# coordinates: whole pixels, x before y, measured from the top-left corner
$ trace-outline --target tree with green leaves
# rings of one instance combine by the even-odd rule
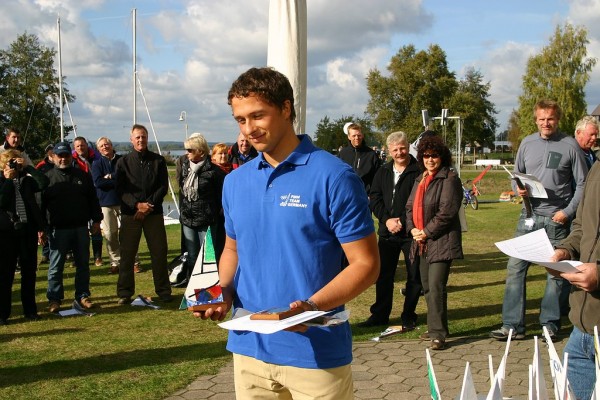
[[[518,122],[522,135],[527,135],[537,131],[533,115],[533,107],[539,100],[546,99],[557,101],[564,112],[559,124],[559,130],[568,133],[572,133],[578,120],[586,114],[587,105],[585,99],[584,87],[590,78],[590,73],[596,63],[597,59],[587,57],[587,30],[582,27],[576,27],[568,23],[563,27],[557,26],[549,44],[543,48],[539,53],[529,58],[522,85],[523,92],[519,99]]]
[[[372,117],[373,123],[377,129],[387,133],[397,130],[404,130],[412,141],[423,129],[421,110],[426,109],[430,112],[438,112],[444,108],[448,108],[449,101],[457,89],[457,82],[454,73],[449,71],[445,52],[437,45],[430,45],[427,51],[417,51],[413,45],[403,46],[392,58],[388,66],[389,76],[385,76],[379,70],[374,69],[369,72],[367,78],[367,87],[370,95],[370,99],[367,106],[367,113]]]
[[[495,139],[495,134],[498,124],[495,115],[497,112],[494,105],[489,99],[490,82],[484,84],[482,73],[472,68],[468,68],[463,79],[459,80],[457,88],[455,92],[448,102],[448,107],[450,114],[460,116],[463,122],[462,143],[463,147],[468,143],[472,144],[477,143],[482,146],[493,148],[493,143]]]
[[[21,131],[26,149],[32,159],[43,157],[43,151],[46,145],[60,140],[59,89],[58,78],[54,65],[55,50],[49,48],[40,44],[38,37],[31,34],[23,33],[5,50],[0,50],[0,128],[4,131],[10,127],[15,127]],[[70,103],[76,99],[64,88],[65,95]],[[65,131],[65,136],[71,131],[72,127],[66,126]]]
[[[521,130],[519,124],[519,115],[517,111],[513,109],[509,117],[507,132],[508,130],[508,141],[511,141],[512,146],[514,152],[519,146],[521,141],[525,136]]]
[[[315,133],[315,145],[330,152],[337,152],[338,149],[349,144],[348,139],[344,133],[343,128],[346,123],[351,121],[360,124],[362,128],[362,132],[365,137],[365,143],[370,146],[384,144],[381,140],[381,136],[371,131],[371,123],[368,119],[360,118],[356,118],[352,116],[344,116],[332,122],[329,117],[325,116],[317,125]]]

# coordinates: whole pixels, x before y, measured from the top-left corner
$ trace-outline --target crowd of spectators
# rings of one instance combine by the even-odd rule
[[[299,293],[292,282],[282,285],[297,297],[289,306],[311,310],[336,308],[368,287],[377,270],[375,297],[370,316],[360,327],[388,325],[392,311],[395,274],[402,252],[407,273],[401,332],[413,331],[417,323],[416,305],[423,294],[427,305],[427,331],[420,337],[429,340],[431,349],[444,350],[449,333],[447,287],[453,260],[463,258],[461,225],[462,187],[448,147],[435,132],[423,137],[416,146],[416,158],[409,154],[410,145],[405,132],[391,132],[382,150],[367,147],[361,125],[350,121],[342,127],[349,143],[339,151],[339,161],[325,158],[306,136],[294,134],[291,123],[295,116],[286,80],[270,69],[251,69],[235,82],[228,99],[241,130],[233,147],[220,142],[210,149],[205,138],[197,132],[184,140],[185,154],[177,160],[182,252],[187,252],[185,275],[190,278],[209,228],[221,274],[227,308],[208,309],[202,318],[222,319],[233,304],[256,302],[257,277],[252,270],[240,270],[239,280],[233,280],[241,262],[261,259],[275,261],[267,253],[251,250],[260,233],[274,235],[258,225],[246,226],[243,221],[259,217],[275,223],[270,201],[258,201],[261,190],[273,188],[269,174],[277,175],[277,186],[289,185],[289,194],[276,196],[281,220],[289,219],[303,227],[311,217],[320,228],[293,229],[295,236],[275,235],[272,250],[289,253],[300,259],[310,256],[329,260],[322,289],[307,281]],[[45,147],[45,157],[35,167],[23,147],[19,129],[8,129],[0,154],[0,325],[8,324],[15,273],[20,270],[22,307],[25,319],[40,320],[35,297],[38,245],[42,247],[41,263],[48,263],[48,312],[59,312],[66,295],[62,276],[67,259],[75,265],[74,300],[83,309],[93,308],[90,280],[90,258],[98,268],[103,265],[102,248],[105,239],[110,262],[109,273],[118,274],[116,293],[120,305],[130,304],[135,292],[135,273],[142,272],[137,255],[142,232],[149,247],[155,292],[164,303],[173,300],[167,269],[167,240],[163,217],[163,202],[169,186],[165,157],[148,150],[148,131],[143,125],[134,125],[129,136],[133,149],[124,156],[117,155],[109,138],[101,136],[92,147],[84,136]],[[559,334],[562,316],[567,315],[571,296],[573,331],[567,347],[576,355],[571,370],[593,369],[589,354],[593,326],[597,324],[599,269],[596,253],[598,205],[592,196],[596,186],[598,121],[589,115],[578,121],[573,137],[557,130],[562,112],[556,101],[542,100],[535,105],[534,117],[539,131],[524,138],[518,150],[514,170],[536,176],[549,193],[548,198],[529,198],[527,190],[515,184],[514,190],[528,199],[517,224],[516,237],[543,228],[556,248],[555,260],[583,258],[584,263],[577,275],[549,270],[538,321],[554,340]],[[525,335],[526,276],[530,262],[510,257],[508,262],[501,327],[489,333],[493,339],[524,339]],[[335,212],[343,202],[346,212],[355,212],[355,242],[337,227],[326,227],[317,212],[306,220],[299,220],[287,210],[291,196],[298,202],[307,199],[331,203],[333,219],[350,220]],[[270,350],[283,345],[274,334],[268,342],[260,334],[242,338],[233,333],[229,338],[236,365],[259,368],[246,348],[259,342],[266,362],[292,361]],[[338,168],[350,192],[326,199],[316,186],[328,171],[313,167],[320,164]],[[258,105],[280,123],[269,135],[260,133],[262,121],[247,125],[247,116]],[[294,360],[291,365],[315,370],[326,364],[346,369],[346,360],[314,361],[314,354],[302,354],[306,361]],[[281,92],[259,94],[240,88],[262,81],[279,84]],[[337,243],[327,254],[313,247],[309,239],[314,233]],[[576,393],[588,398],[591,386],[574,375]],[[248,196],[266,211],[248,218]],[[359,285],[344,279],[360,269],[367,279]],[[371,213],[379,220],[378,246],[374,241]],[[349,287],[332,289],[328,281],[343,281]],[[292,176],[309,177],[312,181],[301,180],[303,189],[293,189],[299,182]],[[225,176],[245,164],[249,165],[228,180]],[[299,244],[308,251],[305,255],[293,250]],[[247,378],[236,370],[236,381]],[[346,379],[349,371],[342,369],[339,374]],[[296,328],[291,331],[306,332],[306,328]],[[589,169],[593,171],[585,187]],[[294,171],[288,177],[282,170]],[[263,178],[263,186],[255,186]]]

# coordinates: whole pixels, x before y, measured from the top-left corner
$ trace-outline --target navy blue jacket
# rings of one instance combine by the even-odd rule
[[[116,189],[117,182],[116,171],[116,163],[121,156],[116,153],[112,160],[110,160],[106,157],[103,156],[96,160],[92,164],[92,176],[100,206],[105,207],[117,206],[120,205],[120,199]],[[104,177],[108,175],[112,176],[109,179]]]

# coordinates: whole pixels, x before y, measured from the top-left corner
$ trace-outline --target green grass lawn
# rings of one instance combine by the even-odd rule
[[[9,325],[0,327],[0,398],[23,399],[42,397],[49,399],[161,399],[184,387],[200,375],[213,374],[231,359],[225,348],[226,332],[213,322],[197,320],[186,311],[178,311],[178,300],[159,309],[116,305],[116,276],[107,274],[108,264],[102,267],[92,267],[91,286],[96,315],[92,317],[76,317],[62,318],[47,313],[45,296],[47,265],[42,266],[38,272],[37,298],[43,320],[38,322],[26,322],[21,316],[18,275],[14,287],[13,314]],[[466,209],[469,229],[463,238],[465,259],[454,261],[449,280],[449,317],[451,336],[482,335],[499,326],[507,258],[495,248],[494,242],[512,237],[521,206],[510,203],[481,202],[479,210]],[[528,278],[527,324],[529,335],[540,331],[537,318],[546,273],[540,266],[532,266]],[[496,200],[500,192],[510,187],[505,171],[490,171],[480,185],[483,193],[482,200]],[[374,287],[348,304],[352,324],[368,318],[370,305],[374,298]],[[155,296],[149,264],[149,256],[144,240],[139,251],[146,272],[136,275],[137,293]],[[399,292],[405,281],[404,264],[401,260],[396,282],[396,294],[391,324],[398,324],[403,299]],[[169,260],[179,254],[179,226],[171,226],[167,228],[170,246]],[[425,305],[422,299],[418,306],[419,329],[407,334],[406,338],[415,338],[425,330]],[[367,340],[379,333],[380,328],[353,328],[355,341]],[[74,268],[65,268],[65,296],[68,304],[73,295]],[[464,181],[477,175],[475,171],[463,171]],[[174,296],[182,296],[184,289],[174,289]]]

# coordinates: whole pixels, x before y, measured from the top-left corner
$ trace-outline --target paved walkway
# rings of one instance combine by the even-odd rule
[[[429,393],[425,349],[429,342],[418,340],[403,340],[397,336],[377,342],[369,341],[354,344],[354,360],[352,364],[356,399],[379,399],[394,400],[429,399]],[[493,357],[493,366],[495,372],[505,350],[506,343],[480,337],[469,338],[449,338],[447,350],[431,352],[432,360],[442,398],[447,399],[457,398],[461,388],[466,362],[469,361],[478,396],[485,398],[490,387],[488,355]],[[528,388],[528,366],[532,362],[534,347],[534,339],[529,338],[522,341],[512,341],[507,362],[504,398],[526,399]],[[167,400],[198,399],[223,400],[234,400],[233,371],[231,362],[216,375],[200,377],[187,387],[170,396]],[[544,362],[543,366],[549,392],[552,393],[552,389],[546,345],[538,340]],[[554,345],[560,357],[568,338],[564,338]]]

